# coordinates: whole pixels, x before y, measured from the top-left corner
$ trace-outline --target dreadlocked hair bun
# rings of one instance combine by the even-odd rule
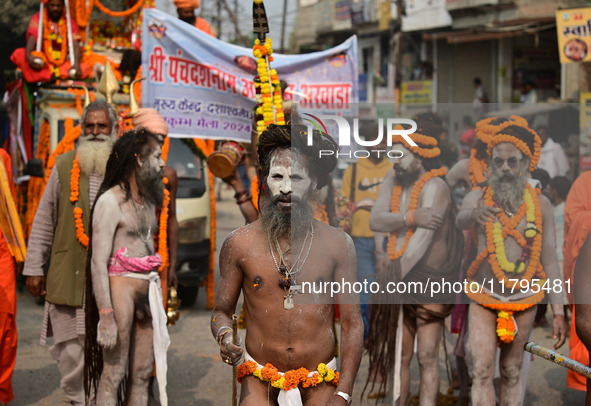
[[[412,118],[417,123],[417,128],[416,132],[424,135],[434,137],[438,142],[443,130],[443,123],[441,117],[437,114],[433,112],[428,111],[419,113]]]
[[[312,145],[307,145],[308,127],[303,125],[282,125],[270,124],[267,129],[259,137],[257,150],[262,173],[265,178],[269,173],[271,159],[275,152],[281,149],[288,149],[299,153],[305,158],[308,165],[308,171],[309,175],[316,179],[318,189],[322,188],[330,182],[330,176],[337,163],[337,156],[338,146],[334,140],[328,135],[317,130],[312,130]],[[326,154],[320,157],[320,150],[325,151],[332,151],[332,153]]]

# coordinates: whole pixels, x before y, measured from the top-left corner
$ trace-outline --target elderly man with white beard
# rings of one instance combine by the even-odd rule
[[[462,209],[456,218],[456,225],[463,230],[475,229],[479,254],[468,269],[466,294],[472,301],[469,307],[469,341],[474,355],[472,398],[473,404],[483,406],[496,405],[493,383],[496,347],[500,346],[500,359],[501,387],[499,397],[501,406],[520,405],[522,401],[521,371],[524,345],[529,338],[537,306],[548,293],[554,315],[553,326],[553,335],[556,340],[555,348],[562,346],[566,338],[566,326],[562,301],[562,291],[564,287],[555,256],[555,233],[552,207],[548,199],[528,184],[529,173],[536,167],[540,155],[541,141],[538,135],[526,126],[512,125],[493,135],[488,142],[489,168],[488,186],[471,192],[465,197]]]
[[[104,176],[107,161],[118,132],[117,115],[112,106],[102,101],[96,101],[85,108],[81,120],[82,132],[77,150],[67,152],[58,157],[45,189],[33,222],[23,274],[27,277],[26,284],[32,296],[45,296],[45,308],[40,343],[45,346],[47,337],[53,336],[53,344],[48,351],[57,362],[61,377],[60,384],[72,405],[84,405],[85,400],[83,376],[84,361],[85,317],[83,307],[83,300],[88,243],[89,220],[91,208]],[[46,275],[43,268],[49,265]]]

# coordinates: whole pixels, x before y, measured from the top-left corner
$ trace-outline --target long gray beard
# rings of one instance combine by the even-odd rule
[[[262,201],[262,205],[260,215],[263,227],[269,241],[278,241],[283,238],[293,238],[296,240],[303,239],[306,234],[310,229],[313,219],[313,208],[305,201],[292,199],[291,213],[285,213],[277,206],[280,199],[280,195],[277,199],[266,198]]]
[[[136,181],[143,196],[150,202],[154,204],[158,207],[162,207],[164,199],[164,194],[163,171],[157,171],[151,172],[147,165],[143,165],[136,177]]]
[[[88,176],[93,173],[104,176],[106,169],[106,165],[114,142],[108,136],[104,136],[107,138],[102,142],[94,142],[81,139],[80,145],[78,147],[77,152],[80,168],[82,173]]]
[[[516,212],[523,202],[523,192],[527,184],[527,178],[523,174],[515,176],[499,174],[493,171],[490,177],[489,181],[493,191],[494,191],[495,200],[500,207],[506,211]],[[511,179],[504,179],[503,176],[511,176]]]

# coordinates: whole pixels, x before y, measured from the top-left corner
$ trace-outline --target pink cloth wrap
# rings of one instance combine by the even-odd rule
[[[126,256],[127,252],[127,248],[122,246],[109,261],[108,271],[109,275],[119,275],[130,272],[137,273],[148,273],[159,268],[162,264],[162,259],[159,253],[153,255],[141,257],[130,257]]]
[[[144,128],[149,131],[155,134],[159,134],[164,136],[168,136],[168,127],[166,122],[160,113],[156,110],[152,108],[140,108],[137,112],[133,117],[132,123],[134,128]]]

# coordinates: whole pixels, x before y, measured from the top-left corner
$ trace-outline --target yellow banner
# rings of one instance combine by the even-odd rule
[[[428,80],[424,80],[420,81],[412,81],[402,82],[401,87],[401,100],[402,104],[428,104],[432,103],[432,81]]]
[[[580,92],[580,131],[579,154],[579,161],[580,171],[591,170],[591,92]]]
[[[560,63],[586,62],[591,61],[591,7],[584,8],[561,10],[556,11],[556,22],[558,43],[560,59]]]

